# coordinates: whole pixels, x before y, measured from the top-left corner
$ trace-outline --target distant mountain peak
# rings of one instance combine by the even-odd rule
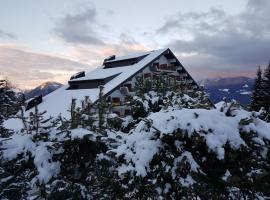
[[[31,90],[26,91],[25,94],[26,99],[33,98],[31,97],[42,95],[44,96],[63,86],[64,85],[58,82],[50,81],[46,81],[48,82],[45,82],[35,88]]]
[[[62,84],[58,82],[48,81],[43,83],[37,87],[35,88],[39,88],[43,89],[47,87],[56,87],[56,88],[60,86],[62,86]]]

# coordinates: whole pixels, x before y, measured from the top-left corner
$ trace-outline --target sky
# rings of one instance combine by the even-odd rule
[[[177,56],[180,61],[196,80],[213,77],[236,76],[254,76],[258,65],[264,66],[269,62],[270,56],[270,0],[165,0],[75,0],[7,0],[0,0],[0,77],[6,77],[19,88],[26,89],[32,88],[46,81],[57,81],[65,84],[73,73],[84,70],[89,71],[101,65],[104,59],[110,55],[120,55],[140,51],[145,51],[162,48],[170,48]]]

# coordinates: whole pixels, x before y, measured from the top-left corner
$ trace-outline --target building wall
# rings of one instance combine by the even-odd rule
[[[130,110],[129,106],[126,103],[126,97],[120,91],[120,87],[119,87],[109,95],[109,97],[113,105],[113,107],[112,111],[120,115],[120,116],[124,116],[126,111]],[[178,76],[183,81],[189,80],[190,83],[196,85],[193,81],[191,77],[186,73],[182,66],[177,66],[175,70],[159,70],[162,71],[167,72],[171,75]],[[136,77],[139,76],[144,77],[145,75],[149,76],[150,74],[151,78],[154,74],[158,74],[160,72],[156,72],[152,71],[151,64],[140,72],[131,78],[131,79],[121,85],[123,86],[126,84],[131,84],[133,89],[135,87]],[[175,59],[172,59],[168,60],[165,56],[161,56],[160,58],[153,62],[153,63],[161,65],[170,65],[171,63],[175,63]],[[119,98],[120,103],[116,103],[111,100],[116,99],[114,98]],[[130,94],[133,94],[133,91],[130,91]],[[179,74],[179,71],[181,71],[181,74]]]

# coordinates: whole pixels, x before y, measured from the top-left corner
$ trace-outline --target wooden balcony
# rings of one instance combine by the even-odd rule
[[[144,73],[143,76],[146,80],[146,78],[151,78],[151,73]]]
[[[161,65],[158,63],[154,63],[150,66],[150,70],[154,72],[161,71],[175,71],[179,68],[173,64],[161,64]]]

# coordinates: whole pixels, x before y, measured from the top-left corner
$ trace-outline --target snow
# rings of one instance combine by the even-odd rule
[[[8,129],[10,129],[15,131],[19,131],[24,127],[22,121],[16,118],[11,118],[9,119],[5,121],[4,120],[3,126]]]
[[[230,170],[226,170],[226,171],[223,177],[222,176],[222,180],[227,181],[228,179],[231,175],[232,174],[228,171]]]
[[[81,139],[85,136],[88,135],[86,136],[91,136],[92,140],[94,141],[96,140],[95,135],[96,134],[91,131],[81,128],[76,128],[78,129],[72,129],[70,135],[71,135],[71,139]]]
[[[161,143],[159,140],[151,140],[151,135],[147,134],[143,134],[139,131],[137,131],[132,134],[124,136],[122,145],[121,145],[115,150],[111,150],[116,153],[116,156],[120,156],[124,154],[124,157],[127,162],[133,161],[132,162],[136,165],[134,166],[130,164],[128,165],[122,164],[118,169],[118,171],[119,175],[120,175],[129,171],[136,171],[136,175],[140,176],[138,175],[144,176],[148,173],[146,167],[148,166],[152,159],[154,155],[158,150],[159,147]]]
[[[180,178],[181,185],[184,187],[188,187],[194,184],[195,182],[190,174],[188,174],[186,178]]]
[[[210,149],[211,149],[218,154],[218,158],[222,159],[224,156],[224,151],[222,146],[227,142],[229,142],[233,149],[241,147],[239,146],[245,144],[241,138],[239,134],[238,124],[241,118],[233,117],[230,118],[225,116],[225,114],[215,109],[211,110],[197,109],[183,109],[165,113],[160,112],[152,114],[150,118],[153,122],[153,126],[159,130],[163,134],[170,134],[179,128],[179,129],[186,130],[189,135],[193,134],[195,132],[204,133],[202,132],[211,130],[212,133],[205,135],[206,142]],[[194,115],[194,113],[198,114],[197,119]]]
[[[42,84],[37,88],[41,89],[45,89],[43,88],[49,87],[56,88],[61,86],[61,84],[56,82],[52,82],[48,81],[50,82],[46,82]]]
[[[15,176],[9,176],[5,178],[1,178],[0,180],[0,184],[2,184],[9,181],[10,180]]]
[[[263,141],[263,139],[270,139],[270,124],[265,122],[254,116],[255,114],[241,109],[233,111],[233,116],[226,116],[226,109],[222,113],[219,108],[224,105],[224,101],[218,104],[216,109],[209,110],[201,109],[185,109],[169,111],[162,111],[150,114],[145,121],[141,121],[134,130],[127,135],[123,135],[123,140],[117,148],[111,151],[115,152],[117,156],[123,156],[126,161],[126,165],[124,162],[118,169],[119,175],[133,170],[138,175],[144,177],[147,173],[150,163],[154,156],[162,147],[162,143],[159,138],[169,134],[174,135],[176,130],[181,130],[182,133],[191,136],[196,133],[204,138],[208,148],[208,150],[214,152],[217,158],[221,160],[225,158],[225,152],[224,148],[225,144],[229,144],[231,148],[236,150],[246,145],[240,134],[241,129],[244,132],[253,131],[257,135],[253,138],[257,141]],[[199,167],[190,152],[183,152],[179,157],[175,159],[174,166],[175,168],[178,163],[184,159],[191,165],[191,171],[198,171]],[[248,125],[240,125],[241,119],[253,119]],[[184,180],[183,178],[182,183],[191,184],[193,180],[188,177]],[[180,141],[176,141],[175,145],[180,152],[182,151]],[[156,136],[157,131],[161,134],[157,139]],[[172,170],[172,176],[174,173],[174,167]],[[151,125],[149,126],[149,121]]]
[[[225,101],[221,101],[217,103],[216,102],[215,107],[217,110],[220,110],[221,108],[222,107],[227,103]]]
[[[98,68],[92,71],[85,75],[87,76],[79,78],[77,78],[70,81],[73,82],[86,80],[90,80],[103,79],[122,73],[117,69],[115,71],[115,68],[110,68],[106,69],[100,68]]]
[[[57,175],[60,171],[60,162],[52,162],[52,155],[48,150],[46,143],[41,143],[40,145],[36,147],[34,154],[35,158],[34,159],[34,163],[39,173],[37,176],[38,179],[42,182],[47,183],[53,176]]]
[[[53,162],[52,159],[52,154],[48,149],[49,146],[51,150],[51,143],[47,142],[40,142],[36,145],[32,140],[32,136],[29,134],[19,135],[21,134],[14,134],[8,139],[2,142],[3,154],[3,158],[7,160],[11,160],[16,158],[20,154],[24,154],[24,158],[28,158],[26,156],[27,153],[31,153],[31,154],[34,158],[34,163],[37,169],[38,173],[37,177],[39,181],[46,183],[54,176],[58,174],[60,171],[60,163],[58,162]]]
[[[137,176],[145,177],[150,170],[149,166],[154,157],[159,151],[164,149],[163,137],[176,134],[184,134],[189,137],[198,134],[204,139],[207,146],[207,150],[216,154],[216,157],[221,160],[225,158],[226,153],[224,149],[225,144],[229,144],[232,149],[238,150],[242,145],[246,145],[240,134],[245,134],[245,132],[252,132],[253,141],[260,145],[264,145],[264,139],[270,140],[270,124],[263,121],[258,118],[259,113],[246,111],[240,108],[231,111],[231,116],[226,116],[226,112],[232,103],[220,102],[215,105],[215,109],[208,110],[204,109],[187,109],[185,108],[174,110],[176,108],[164,109],[156,113],[152,113],[142,121],[128,134],[112,131],[107,133],[109,138],[103,137],[103,140],[112,139],[116,141],[108,152],[97,155],[98,160],[106,159],[111,160],[110,153],[115,153],[116,157],[121,158],[121,161],[117,167],[119,177],[125,177],[124,174],[129,172]],[[34,161],[37,173],[36,179],[47,184],[51,178],[58,175],[60,171],[60,162],[53,162],[52,159],[54,153],[53,143],[37,141],[34,143],[31,135],[27,134],[22,135],[16,133],[9,139],[0,139],[4,159],[11,160],[16,158],[20,154],[24,154],[23,158],[27,159],[26,154],[30,154]],[[160,163],[166,173],[171,173],[173,179],[177,181],[184,187],[189,187],[195,183],[196,178],[192,176],[195,172],[203,174],[198,163],[195,160],[192,154],[192,150],[187,151],[183,141],[175,140],[174,144],[177,150],[177,155],[172,155],[173,161],[169,163],[163,162]],[[70,130],[71,139],[81,139],[88,135],[94,141],[96,137],[94,132],[81,128],[78,128]],[[188,172],[183,175],[178,173],[179,168],[183,163],[188,165]],[[165,187],[156,189],[165,193],[169,192],[172,187],[168,182]],[[224,174],[219,177],[226,182],[231,175],[227,169]],[[156,101],[156,95],[153,91],[149,95],[144,96],[146,99]],[[250,123],[243,125],[241,123],[244,118]],[[125,121],[132,121],[129,116]],[[13,177],[7,177],[5,181]],[[266,149],[265,156],[268,153]],[[185,98],[190,98],[186,95]]]
[[[125,60],[129,59],[136,58],[143,56],[145,56],[151,53],[152,52],[136,52],[138,53],[134,53],[122,56],[115,56],[117,57],[113,60],[110,60],[105,63],[107,63],[116,61]]]
[[[245,95],[251,95],[253,93],[249,91],[242,91],[244,92],[240,92],[240,94]]]
[[[23,153],[24,155],[28,152],[30,152],[35,148],[35,144],[32,140],[32,139],[31,135],[26,135],[28,134],[23,135],[17,134],[15,134],[11,136],[10,139],[4,141],[3,144],[3,158],[6,159],[11,160],[15,158],[20,154]]]
[[[151,91],[147,94],[144,94],[144,96],[147,101],[151,101],[152,104],[154,104],[158,102],[160,98],[159,97],[157,92]]]
[[[188,162],[191,168],[191,171],[195,172],[199,172],[199,168],[200,168],[196,161],[194,159],[191,153],[187,151],[184,152],[180,155],[182,156],[177,157],[174,161],[174,167],[172,169],[172,176],[175,180],[176,174],[177,165],[179,162],[180,164],[182,160],[186,160],[186,162]]]
[[[226,89],[219,89],[219,91],[225,92],[229,93],[229,89],[224,88]]]
[[[165,186],[164,193],[167,194],[171,188],[172,188],[170,183],[166,183]]]

